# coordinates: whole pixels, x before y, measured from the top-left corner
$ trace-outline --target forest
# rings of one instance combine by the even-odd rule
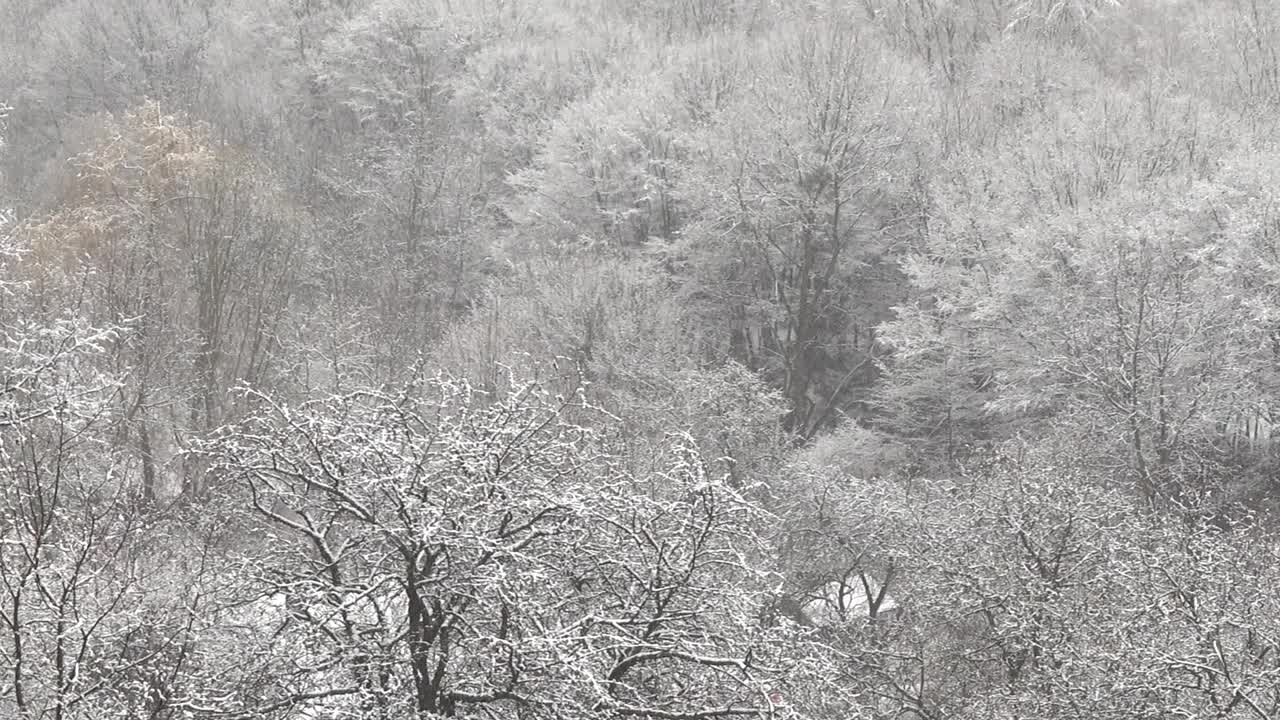
[[[1280,401],[1280,6],[1270,0],[0,0],[0,718],[19,720],[1098,720],[1280,719],[1280,450],[1271,403]]]

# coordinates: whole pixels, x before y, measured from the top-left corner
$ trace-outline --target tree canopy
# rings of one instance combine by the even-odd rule
[[[624,720],[1280,717],[1276,401],[1280,386],[1279,8],[1250,0],[0,0],[0,716],[29,720],[424,720],[428,718]]]

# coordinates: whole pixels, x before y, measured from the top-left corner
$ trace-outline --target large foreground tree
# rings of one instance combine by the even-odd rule
[[[811,669],[821,650],[790,626],[761,623],[776,580],[762,532],[770,515],[725,478],[711,476],[690,440],[672,436],[658,472],[640,477],[625,471],[612,443],[609,419],[577,398],[552,397],[535,383],[518,381],[495,397],[448,378],[423,378],[398,393],[357,392],[292,407],[255,395],[259,410],[215,443],[221,481],[245,493],[262,518],[263,542],[246,562],[245,571],[276,604],[258,616],[260,639],[241,650],[250,675],[276,678],[265,693],[236,700],[250,714],[310,707],[316,712],[351,712],[363,717],[636,717],[685,718],[768,717],[784,694],[795,707],[848,702],[825,686],[831,681]]]

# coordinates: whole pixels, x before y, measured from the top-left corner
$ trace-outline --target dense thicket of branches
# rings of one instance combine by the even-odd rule
[[[1274,407],[1280,382],[1280,9],[1249,0],[0,0],[0,717],[61,720],[547,718],[693,720],[740,718],[1272,718],[1280,716],[1280,547]]]

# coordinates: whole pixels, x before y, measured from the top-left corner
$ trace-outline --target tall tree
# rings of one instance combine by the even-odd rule
[[[812,437],[842,403],[850,381],[871,367],[874,325],[887,317],[893,273],[883,256],[910,214],[911,140],[903,111],[918,99],[912,69],[843,18],[834,21],[810,43],[789,43],[794,28],[779,29],[763,48],[757,62],[769,71],[741,78],[741,89],[699,136],[696,155],[685,170],[682,191],[699,219],[683,231],[678,253],[689,258],[696,274],[687,292],[708,313],[705,321],[728,331],[717,340],[725,352],[762,372],[782,390],[792,406],[787,425],[802,437]]]
[[[180,439],[214,430],[231,411],[225,391],[239,382],[261,382],[271,375],[276,333],[285,321],[302,227],[265,170],[230,147],[215,145],[203,128],[150,105],[106,125],[96,146],[75,159],[76,176],[67,179],[60,206],[20,228],[33,246],[32,260],[47,267],[85,273],[87,286],[74,289],[104,323],[133,321],[137,332],[115,350],[120,367],[130,376],[119,397],[130,423],[136,424],[137,449],[146,464],[148,486],[157,491],[158,422],[169,426]],[[183,482],[197,495],[204,480],[190,467]]]

